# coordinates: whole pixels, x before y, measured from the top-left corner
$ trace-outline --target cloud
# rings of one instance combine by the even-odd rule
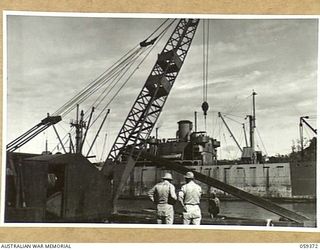
[[[287,152],[290,148],[292,138],[296,138],[297,130],[297,120],[300,115],[316,113],[317,47],[317,22],[313,20],[260,20],[212,20],[210,39],[210,45],[208,80],[208,101],[210,106],[207,121],[207,128],[210,133],[214,130],[213,122],[216,118],[216,111],[233,112],[243,118],[251,111],[252,100],[250,96],[253,89],[257,92],[256,103],[259,129],[271,153]],[[48,112],[54,111],[73,96],[134,45],[139,43],[159,25],[162,20],[117,19],[103,18],[70,18],[20,17],[16,16],[9,19],[8,101],[8,136],[12,139],[35,124]],[[183,66],[160,116],[157,125],[161,127],[158,134],[162,137],[174,137],[177,129],[177,121],[184,119],[194,120],[194,111],[198,111],[199,130],[204,128],[204,123],[201,106],[203,100],[202,37],[197,34]],[[159,43],[154,49],[136,74],[114,100],[110,106],[111,110],[108,121],[103,130],[108,132],[108,147],[111,146],[154,64],[164,44]],[[236,154],[236,149],[222,143],[222,152]],[[69,130],[68,119],[74,118],[74,111],[60,125]],[[86,109],[96,99],[92,97],[82,107]],[[40,138],[35,144],[44,145]],[[234,130],[238,132],[238,127],[234,125]],[[102,105],[95,114],[102,110]],[[114,91],[108,95],[113,96]]]
[[[226,53],[239,52],[239,48],[233,43],[226,43],[219,41],[218,43],[214,45],[213,50],[213,54],[219,53],[217,54]]]

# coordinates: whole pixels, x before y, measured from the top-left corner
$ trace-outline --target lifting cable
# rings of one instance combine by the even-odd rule
[[[144,47],[143,50],[139,50],[134,56],[130,58],[131,61],[126,62],[126,64],[118,71],[114,73],[112,81],[110,85],[101,93],[92,106],[98,107],[102,102],[109,94],[125,75],[129,70],[130,68],[137,60],[146,50]],[[170,24],[166,26],[164,30],[160,32],[157,38],[156,45],[165,33],[173,23],[176,20],[173,20]],[[147,56],[148,56],[155,46],[153,46],[148,48],[149,52],[139,64],[137,68],[140,66]],[[136,72],[137,69],[134,70],[134,71],[128,78],[125,82],[125,83],[134,75],[132,74]],[[117,95],[118,94],[120,90],[124,87],[125,84],[123,84],[118,91],[117,90],[115,95]],[[97,102],[98,102],[98,106],[95,106]],[[164,22],[163,24],[159,26],[159,27],[163,26]],[[109,81],[112,78],[108,78]],[[113,100],[115,96],[111,98]],[[103,110],[107,109],[105,107]],[[155,33],[154,31],[153,34]]]
[[[209,46],[209,20],[203,20],[203,100],[202,107],[201,105],[204,114],[204,118],[205,132],[206,130],[206,120],[207,112],[209,108],[209,105],[207,101],[208,83],[208,70]]]
[[[69,113],[73,110],[75,105],[78,104],[82,103],[84,101],[94,93],[100,89],[104,84],[105,83],[116,74],[118,70],[120,70],[127,65],[126,62],[136,55],[139,52],[140,48],[137,48],[121,62],[108,70],[107,74],[100,75],[100,76],[91,83],[83,90],[57,111],[57,113],[62,115],[63,116],[67,115]]]
[[[89,94],[86,94],[86,96],[80,95],[79,97],[75,98],[68,104],[67,109],[61,114],[65,115],[69,113],[73,110],[74,106],[75,105],[81,101],[79,100],[83,101],[90,96],[94,92],[93,90],[89,90]],[[90,128],[92,124],[99,118],[96,118],[92,123],[90,126]],[[116,76],[118,76],[121,72],[122,71],[119,71]],[[99,114],[101,115],[105,109],[103,109],[103,111]],[[130,62],[132,66],[132,63],[136,60]],[[112,86],[111,88],[115,87],[111,85],[108,86]],[[119,78],[118,82],[120,80]],[[88,112],[85,113],[88,114]],[[106,91],[102,92],[103,93]],[[73,133],[75,132],[74,130]],[[114,79],[116,79],[115,77]]]
[[[134,47],[134,48],[130,50],[113,65],[111,66],[107,69],[95,79],[91,82],[85,87],[76,95],[61,107],[56,111],[52,114],[54,115],[58,115],[65,111],[66,109],[67,108],[77,101],[78,98],[82,96],[94,86],[98,81],[120,64],[121,61],[125,60],[126,57],[128,57],[128,55],[133,53],[133,51],[137,50],[137,46]]]
[[[148,47],[146,46],[142,46],[148,43],[153,45],[158,43],[172,25],[176,20],[176,18],[172,21],[159,33],[157,37],[153,39],[149,42],[145,42],[158,31],[169,19],[166,19],[163,23],[142,42],[140,43],[140,47],[136,46],[130,50],[123,56],[113,65],[106,70],[90,83],[74,97],[56,111],[54,114],[60,114],[64,116],[71,112],[76,104],[85,100],[93,94],[108,82],[112,79],[112,82],[106,88],[98,97],[95,101],[94,104],[98,103],[98,107],[99,106],[125,74],[129,71],[130,67],[134,64],[141,55],[148,50],[149,50],[137,66],[111,98],[111,100],[104,107],[100,113],[96,118],[91,124],[90,127],[93,125],[104,112],[109,105],[111,103],[133,75],[135,73],[151,52],[155,46]],[[69,135],[67,134],[64,139]]]
[[[97,110],[101,104],[111,92],[112,91],[113,91],[116,86],[120,81],[126,74],[137,60],[139,58],[137,57],[130,62],[130,64],[126,65],[126,68],[119,72],[117,74],[112,80],[106,89],[103,91],[101,93],[96,99],[91,106],[95,107]],[[140,56],[140,55],[141,54],[137,55]]]
[[[96,100],[92,105],[93,106],[97,109],[120,81],[130,69],[137,60],[142,54],[146,52],[146,50],[142,51],[140,51],[138,55],[134,58],[132,60],[127,66],[127,67],[122,70],[121,72],[119,71],[109,86],[111,86],[110,89],[108,88],[100,94]],[[109,105],[114,99],[120,91],[134,74],[145,60],[146,58],[155,47],[156,46],[149,47],[149,51],[139,64],[127,78],[113,96],[109,102],[103,109],[103,110],[94,121],[95,122],[103,112]],[[160,32],[160,33],[157,37],[157,41],[154,43],[156,44],[159,42],[165,33],[174,22],[176,20],[173,20],[164,30]],[[164,22],[162,25],[160,25],[158,29],[162,26],[163,26]],[[154,31],[153,34],[155,33]]]
[[[75,104],[79,104],[80,99],[82,101],[88,98],[92,93],[96,91],[100,88],[99,83],[105,83],[105,79],[111,74],[118,69],[122,67],[125,62],[129,60],[136,55],[139,51],[144,49],[146,47],[137,45],[135,47],[130,50],[123,56],[118,60],[112,66],[107,69],[95,79],[91,82],[75,96],[55,112],[54,111],[54,115],[58,115],[63,113],[63,115],[67,115],[66,114],[71,111],[67,109],[69,108]],[[155,31],[151,33],[145,41],[157,32],[168,20],[167,18]],[[161,31],[158,37],[154,38],[151,43],[147,44],[149,45],[153,44],[157,38],[165,31]],[[66,110],[69,112],[64,113]],[[166,29],[168,28],[167,26]]]
[[[120,87],[112,97],[106,105],[105,105],[100,113],[92,123],[92,126],[102,114],[108,107],[117,96],[118,94],[123,88],[135,73],[146,59],[154,48],[156,47],[154,46],[152,47],[151,47],[147,53],[142,59],[132,72],[122,84]],[[158,43],[165,34],[166,32],[163,31],[159,37],[159,39],[155,42],[155,46]],[[174,20],[166,27],[165,31],[167,31],[170,26],[172,25],[175,20]]]
[[[84,102],[85,100],[91,96],[100,89],[109,81],[113,78],[113,79],[109,85],[107,85],[107,89],[104,91],[102,91],[103,94],[106,90],[111,89],[110,91],[113,89],[114,85],[113,86],[113,81],[125,70],[129,67],[135,62],[136,58],[131,59],[130,57],[131,60],[122,66],[118,71],[112,72],[112,74],[106,78],[106,77],[99,82],[99,85],[96,86],[86,93],[86,95],[74,101],[63,114],[65,115],[69,113],[74,109],[74,105]],[[88,113],[87,111],[86,114]]]
[[[266,148],[260,135],[258,128],[256,128],[257,133],[262,145],[264,150],[266,154],[267,157],[268,155],[268,153]]]

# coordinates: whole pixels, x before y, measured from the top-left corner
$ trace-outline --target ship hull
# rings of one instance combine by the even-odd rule
[[[316,161],[310,161],[300,162],[296,161],[294,162],[275,163],[253,164],[214,165],[205,166],[193,165],[189,166],[190,170],[199,172],[255,195],[266,198],[274,199],[278,198],[283,199],[316,199]],[[147,195],[148,190],[156,183],[160,181],[162,176],[166,169],[158,168],[150,163],[143,163],[136,166],[122,193],[123,196],[142,196]],[[173,182],[177,188],[184,184],[184,180],[183,176],[177,173],[173,172]],[[232,198],[229,194],[219,190],[215,190],[219,197]],[[210,189],[206,184],[198,183],[202,186],[203,194],[206,195]]]

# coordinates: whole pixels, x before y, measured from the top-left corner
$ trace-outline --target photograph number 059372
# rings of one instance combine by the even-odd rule
[[[255,227],[316,228],[316,135],[318,51],[318,18],[289,16],[242,18],[238,16],[175,16],[132,14],[121,15],[87,14],[60,15],[45,13],[5,12],[5,38],[6,110],[4,132],[6,143],[4,181],[4,223],[93,223],[106,226],[144,224],[173,224],[187,227],[192,224],[202,227],[228,226]]]

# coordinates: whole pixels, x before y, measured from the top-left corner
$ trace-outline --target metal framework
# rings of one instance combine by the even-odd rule
[[[108,160],[121,161],[121,150],[128,146],[141,147],[150,134],[160,114],[171,89],[184,61],[194,36],[199,20],[197,19],[181,19],[161,53],[158,55],[158,59],[155,64],[145,84],[137,98],[123,125],[111,150],[108,156]]]
[[[112,162],[120,162],[124,169],[121,175],[119,190],[124,182],[128,179],[130,172],[139,156],[132,153],[134,149],[143,149],[145,146],[145,141],[149,136],[160,114],[172,87],[182,66],[195,34],[200,19],[181,19],[174,30],[161,53],[160,53],[154,66],[142,89],[128,115],[109,153],[104,167]],[[114,194],[114,200],[117,196],[117,190]]]

